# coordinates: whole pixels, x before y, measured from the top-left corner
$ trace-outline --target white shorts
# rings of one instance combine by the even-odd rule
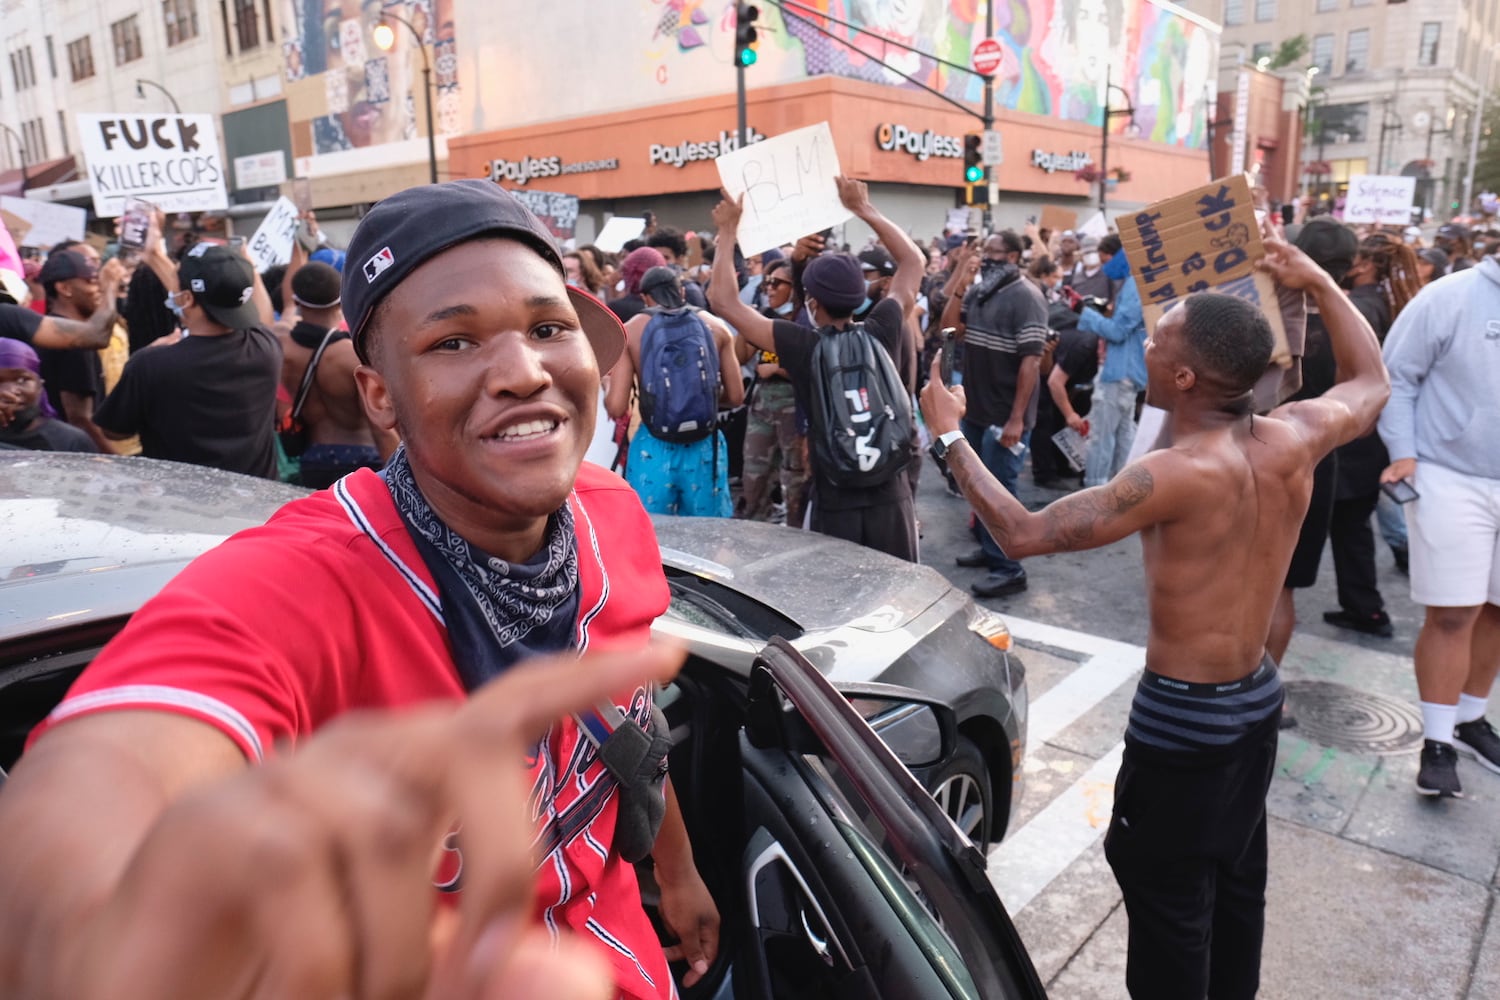
[[[1460,473],[1428,461],[1418,461],[1414,481],[1419,498],[1405,505],[1409,532],[1411,599],[1420,605],[1441,607],[1470,607],[1489,603],[1500,604],[1500,481]]]

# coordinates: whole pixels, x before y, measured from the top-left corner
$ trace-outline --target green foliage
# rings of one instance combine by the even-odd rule
[[[1500,92],[1491,94],[1485,103],[1485,110],[1482,121],[1475,171],[1473,191],[1477,201],[1478,194],[1485,191],[1500,192]]]
[[[1310,42],[1306,34],[1299,34],[1281,42],[1267,67],[1271,70],[1279,70],[1301,62],[1308,54],[1310,50]]]

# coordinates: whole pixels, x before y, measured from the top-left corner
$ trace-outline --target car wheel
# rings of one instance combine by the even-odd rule
[[[954,755],[931,778],[931,792],[938,805],[960,830],[982,849],[989,843],[992,823],[991,789],[987,766],[977,746],[967,737],[958,735]]]

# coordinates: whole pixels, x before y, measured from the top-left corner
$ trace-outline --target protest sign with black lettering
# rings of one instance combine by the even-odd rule
[[[732,199],[744,195],[743,212],[737,236],[743,254],[754,255],[846,221],[851,216],[839,198],[835,179],[841,171],[828,122],[822,122],[734,150],[715,159],[722,185]]]
[[[1343,217],[1345,222],[1407,225],[1411,224],[1416,178],[1411,176],[1358,175],[1350,177],[1347,197]]]
[[[559,241],[574,238],[579,211],[579,198],[574,195],[538,190],[518,190],[512,189],[508,192],[525,204]]]
[[[108,115],[82,114],[76,116],[96,213],[100,217],[119,217],[127,198],[142,198],[169,212],[214,211],[228,208],[223,163],[216,134],[214,116],[201,114],[172,114],[146,115],[121,113]]]
[[[276,202],[248,243],[247,251],[257,270],[262,273],[274,265],[289,263],[299,221],[297,205],[290,198],[282,196]]]
[[[1121,239],[1139,291],[1148,329],[1172,306],[1191,293],[1211,290],[1244,298],[1265,312],[1276,338],[1273,361],[1284,368],[1291,363],[1292,355],[1279,311],[1274,283],[1254,266],[1265,254],[1249,186],[1244,175],[1235,175],[1154,204],[1137,213],[1123,213],[1118,219]]]

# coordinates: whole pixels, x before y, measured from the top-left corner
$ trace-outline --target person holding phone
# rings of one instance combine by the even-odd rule
[[[1500,773],[1500,738],[1486,717],[1489,696],[1500,664],[1500,447],[1500,291],[1500,261],[1491,255],[1469,269],[1423,288],[1395,320],[1383,348],[1393,393],[1378,426],[1391,460],[1379,478],[1394,500],[1406,499],[1411,598],[1427,609],[1414,654],[1425,736],[1416,786],[1420,795],[1449,797],[1463,794],[1455,759],[1460,750],[1490,771]]]

